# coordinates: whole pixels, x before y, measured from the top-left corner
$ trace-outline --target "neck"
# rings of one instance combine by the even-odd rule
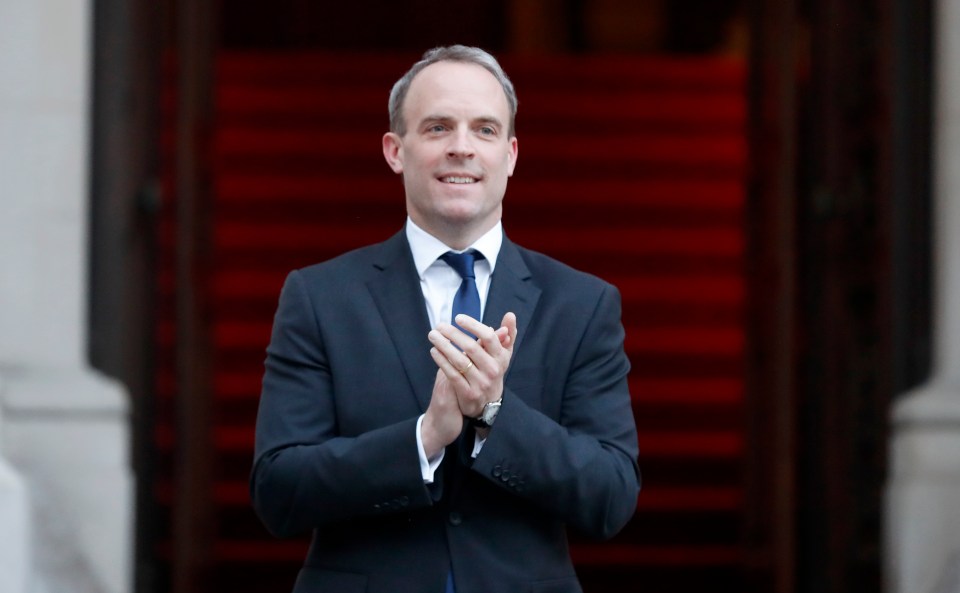
[[[496,225],[500,221],[499,217],[486,225],[427,224],[411,215],[411,219],[416,225],[454,250],[461,251],[466,249]]]

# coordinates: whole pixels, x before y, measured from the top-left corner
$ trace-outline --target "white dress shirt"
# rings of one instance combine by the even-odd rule
[[[485,258],[476,260],[474,266],[481,307],[481,318],[484,311],[491,278],[503,240],[502,224],[499,222],[465,250],[454,250],[419,227],[408,217],[405,230],[419,277],[431,328],[435,328],[441,322],[451,323],[453,299],[463,279],[456,271],[439,257],[449,251],[461,253],[470,249],[478,250]],[[427,459],[422,442],[421,427],[423,419],[422,414],[416,425],[418,450],[422,475],[425,483],[432,483],[435,472],[443,458],[443,451],[433,459]],[[473,453],[475,457],[482,447],[483,440],[477,437]]]

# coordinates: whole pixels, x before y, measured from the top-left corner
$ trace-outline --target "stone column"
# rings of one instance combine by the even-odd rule
[[[889,593],[960,593],[960,71],[954,58],[960,59],[960,3],[955,0],[934,1],[935,56],[933,129],[934,141],[933,251],[934,279],[933,328],[934,346],[932,375],[927,384],[901,397],[893,411],[893,434],[891,448],[891,472],[888,494],[886,547]]]
[[[29,509],[27,503],[27,494],[23,479],[9,464],[4,458],[0,447],[0,533],[5,534],[0,539],[0,591],[12,593],[26,593],[29,538],[28,533]],[[3,426],[2,409],[0,409],[0,441],[2,441],[2,430]],[[5,386],[0,376],[0,398]]]
[[[0,476],[0,518],[28,529],[29,548],[13,542],[25,584],[14,583],[7,589],[5,558],[0,556],[0,590],[13,592],[118,593],[130,590],[132,487],[128,458],[128,400],[121,386],[91,371],[86,362],[87,271],[89,167],[90,72],[92,4],[90,0],[3,0],[0,4],[0,260]],[[7,554],[6,532],[1,522],[0,554]],[[31,504],[29,510],[15,497],[19,487]]]

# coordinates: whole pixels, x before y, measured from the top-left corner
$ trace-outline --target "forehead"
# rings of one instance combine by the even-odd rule
[[[471,116],[495,117],[506,123],[509,116],[509,108],[506,96],[501,85],[494,75],[481,66],[471,63],[444,61],[429,65],[417,74],[411,83],[404,106],[404,112],[410,124],[425,116],[442,113],[446,115],[458,115],[467,110]]]

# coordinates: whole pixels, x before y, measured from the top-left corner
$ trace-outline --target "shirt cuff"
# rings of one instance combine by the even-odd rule
[[[422,424],[425,415],[421,415],[418,419],[416,426],[416,437],[420,466],[422,477],[425,484],[432,484],[434,481],[434,476],[436,471],[444,457],[444,450],[441,450],[439,454],[432,459],[427,459],[422,440],[421,429]],[[478,451],[475,446],[475,451]]]
[[[486,440],[485,438],[481,438],[479,435],[475,434],[475,440],[473,449],[471,455],[471,457],[475,459],[478,455],[483,447]]]

